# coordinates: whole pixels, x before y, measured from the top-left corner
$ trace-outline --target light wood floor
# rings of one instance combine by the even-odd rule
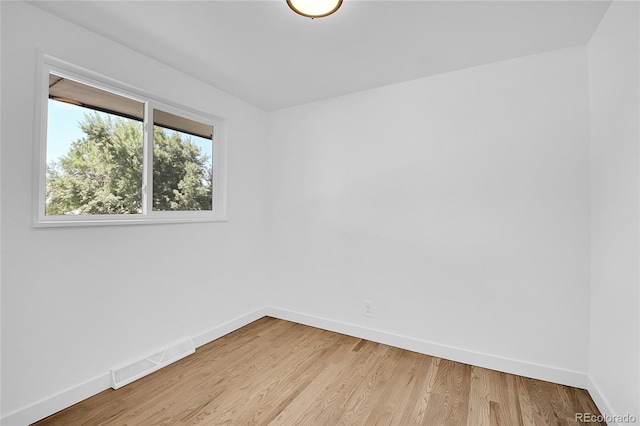
[[[574,413],[600,414],[586,391],[458,363],[285,321],[266,317],[198,349],[195,354],[118,390],[107,390],[35,424],[40,425],[147,425],[169,424],[234,425],[260,424],[278,425],[347,424],[440,425],[507,426],[576,425]]]

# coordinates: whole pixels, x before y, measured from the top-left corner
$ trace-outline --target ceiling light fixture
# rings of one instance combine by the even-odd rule
[[[286,0],[289,7],[295,12],[300,15],[314,19],[331,15],[339,9],[342,3],[342,0]]]

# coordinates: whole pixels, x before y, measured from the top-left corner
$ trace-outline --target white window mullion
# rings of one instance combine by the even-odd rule
[[[154,144],[153,137],[153,107],[150,102],[146,102],[145,107],[144,122],[143,127],[144,131],[143,154],[143,192],[142,196],[143,204],[142,212],[144,215],[148,215],[152,214],[153,200],[153,148]]]

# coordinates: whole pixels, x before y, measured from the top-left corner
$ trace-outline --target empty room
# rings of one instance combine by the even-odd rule
[[[358,0],[164,1],[15,1],[1,1],[1,210],[1,425],[301,424],[412,424],[464,426],[621,425],[640,424],[640,3],[636,1],[362,1]]]

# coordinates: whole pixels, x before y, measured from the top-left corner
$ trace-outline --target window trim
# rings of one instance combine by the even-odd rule
[[[53,227],[151,224],[174,223],[212,222],[227,221],[226,210],[227,129],[226,120],[166,100],[116,80],[69,63],[45,54],[39,54],[36,88],[36,116],[34,157],[33,214],[32,221],[34,227]],[[145,109],[145,121],[143,121],[143,179],[141,183],[143,191],[143,210],[141,214],[76,215],[46,215],[46,165],[48,106],[49,91],[48,84],[50,73],[68,77],[81,83],[88,85],[142,102]],[[153,109],[158,109],[169,113],[213,125],[212,150],[213,183],[212,188],[212,210],[194,211],[153,211],[151,183],[153,176],[152,164],[153,140],[149,140],[153,134]]]

